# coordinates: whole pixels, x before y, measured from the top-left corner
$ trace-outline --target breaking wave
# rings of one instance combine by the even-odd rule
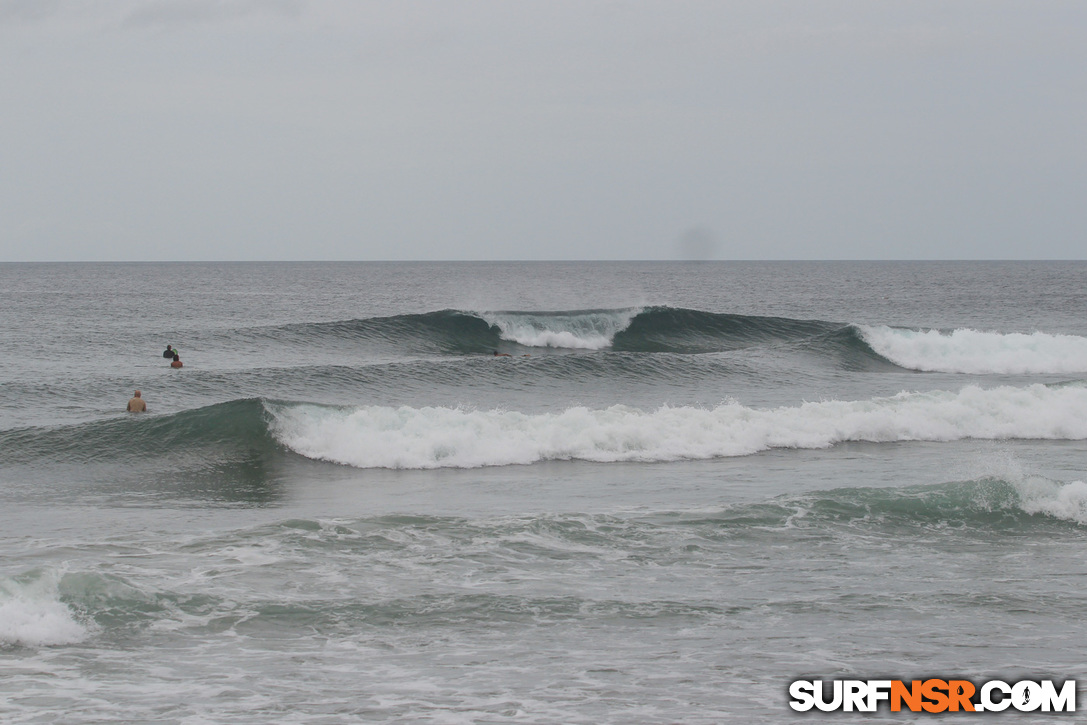
[[[502,347],[542,348],[644,352],[700,353],[735,349],[758,343],[804,339],[847,327],[838,323],[716,313],[669,307],[555,311],[468,311],[454,310],[330,322],[295,324],[277,328],[231,332],[232,340],[255,336],[273,337],[280,342],[292,340],[308,345],[328,343],[329,339],[390,347],[417,353],[459,354],[486,353]]]
[[[663,352],[685,354],[721,352],[768,344],[794,343],[820,354],[834,356],[848,366],[893,366],[920,371],[983,374],[1058,374],[1087,372],[1087,337],[1039,332],[1029,334],[985,332],[963,328],[949,332],[763,316],[730,314],[664,306],[637,308],[557,311],[471,311],[451,310],[333,322],[295,324],[261,332],[281,342],[293,339],[301,344],[358,344],[389,347],[401,352],[429,354],[480,354],[502,349],[512,352],[546,348],[577,351]],[[251,330],[230,333],[242,338],[259,332]]]
[[[1065,374],[1087,371],[1087,337],[1036,332],[1031,334],[983,332],[970,329],[959,329],[949,333],[932,330],[912,330],[878,326],[873,327],[861,326],[859,330],[863,339],[876,353],[902,367],[922,371],[979,374]]]
[[[513,411],[370,406],[350,409],[304,404],[268,404],[273,435],[282,445],[306,457],[362,468],[464,468],[531,463],[548,460],[624,461],[657,462],[748,455],[774,448],[825,448],[842,442],[949,441],[965,439],[1087,439],[1087,387],[1034,385],[988,389],[970,386],[958,392],[904,392],[891,397],[857,401],[825,401],[765,410],[729,403],[712,408],[664,407],[650,412],[619,405],[603,409],[573,407],[557,413],[527,414]]]
[[[37,570],[18,577],[0,577],[0,646],[46,646],[70,644],[82,641],[88,634],[87,628],[77,620],[73,612],[61,599],[60,584],[62,574],[53,570]]]
[[[573,349],[600,350],[611,346],[617,333],[627,329],[633,319],[641,313],[640,309],[614,310],[535,313],[529,312],[479,313],[480,317],[492,327],[498,330],[500,339],[513,342],[528,347],[547,347]]]
[[[546,414],[436,406],[379,406],[343,407],[304,402],[281,402],[256,399],[239,400],[166,416],[115,419],[54,428],[34,428],[0,432],[0,462],[33,464],[44,461],[102,463],[138,460],[150,466],[165,457],[180,469],[250,471],[256,476],[285,454],[362,468],[421,469],[496,466],[558,460],[659,462],[749,455],[771,449],[815,449],[853,441],[880,442],[1024,439],[1087,440],[1087,386],[1076,384],[986,387],[968,386],[959,391],[903,392],[893,396],[860,400],[829,400],[761,410],[730,401],[715,407],[667,406],[650,411],[622,405],[596,409],[578,406]]]

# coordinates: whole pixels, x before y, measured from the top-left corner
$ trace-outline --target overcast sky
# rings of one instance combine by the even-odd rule
[[[42,260],[561,259],[1087,259],[1087,3],[1082,0],[640,0],[0,0],[0,261]]]

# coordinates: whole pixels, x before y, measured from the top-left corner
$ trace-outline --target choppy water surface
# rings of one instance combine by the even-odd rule
[[[12,722],[336,723],[361,722],[778,722],[794,718],[785,694],[792,679],[958,676],[974,679],[1083,678],[1087,527],[1087,265],[1080,263],[705,263],[0,265],[0,719]],[[133,389],[141,389],[151,412],[137,417],[122,411]],[[168,342],[178,348],[186,367],[174,371],[159,355]],[[1030,722],[1038,713],[986,717]],[[887,710],[867,719],[906,722]]]

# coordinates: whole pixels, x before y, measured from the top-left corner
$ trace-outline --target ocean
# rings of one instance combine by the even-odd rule
[[[617,723],[770,723],[828,719],[902,723],[935,719],[907,712],[800,714],[790,709],[790,683],[799,679],[1083,680],[1087,649],[1087,262],[645,262],[361,263],[0,264],[0,721],[7,723]],[[1076,716],[1009,710],[981,720],[1023,723]],[[161,357],[167,343],[179,349],[182,370]],[[124,412],[137,388],[149,412]]]

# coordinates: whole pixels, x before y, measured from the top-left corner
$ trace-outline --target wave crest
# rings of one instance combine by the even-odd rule
[[[1047,519],[1087,525],[1087,484],[1081,481],[1062,482],[1038,476],[1012,472],[1007,475],[988,476],[972,480],[916,486],[879,488],[847,488],[782,497],[775,500],[776,508],[770,509],[778,515],[771,523],[791,527],[821,528],[831,525],[873,527],[885,532],[892,527],[941,526],[954,521],[958,526],[1006,529],[1019,529],[1033,521],[1039,524]]]
[[[231,332],[236,337],[273,337],[278,344],[290,340],[302,345],[327,344],[331,341],[405,350],[417,353],[466,354],[489,352],[505,342],[532,348],[550,348],[636,352],[704,353],[736,349],[755,344],[786,340],[801,340],[842,329],[841,324],[807,320],[716,313],[690,309],[657,306],[653,307],[558,311],[464,311],[450,309],[432,312],[329,322],[295,324],[274,328]]]
[[[599,350],[611,346],[616,334],[628,328],[632,320],[641,313],[642,309],[625,309],[621,310],[599,310],[560,312],[479,312],[479,317],[498,330],[501,339],[514,342],[529,347],[546,347],[576,349]]]

